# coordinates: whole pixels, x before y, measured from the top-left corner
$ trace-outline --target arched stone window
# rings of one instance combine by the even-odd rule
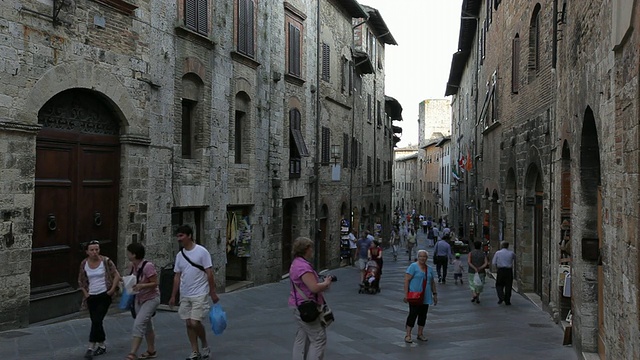
[[[202,105],[203,87],[203,83],[199,76],[193,73],[186,73],[182,79],[182,111],[180,133],[181,143],[181,154],[183,158],[193,158],[196,145],[196,131],[198,120],[202,118]]]

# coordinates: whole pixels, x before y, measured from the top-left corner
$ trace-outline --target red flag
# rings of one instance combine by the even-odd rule
[[[469,150],[467,153],[466,166],[466,170],[470,172],[472,169],[472,159],[470,155]]]

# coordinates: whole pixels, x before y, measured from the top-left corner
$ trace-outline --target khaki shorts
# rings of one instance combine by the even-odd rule
[[[360,258],[358,260],[358,266],[360,270],[364,271],[366,269],[366,265],[368,261],[368,259],[364,259]]]
[[[209,301],[209,294],[193,297],[180,297],[180,303],[178,312],[181,319],[185,320],[190,319],[201,321],[206,317],[209,311],[210,306]]]

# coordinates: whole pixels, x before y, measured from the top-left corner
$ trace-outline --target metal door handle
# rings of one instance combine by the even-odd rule
[[[47,222],[48,228],[50,231],[54,231],[57,229],[57,225],[56,216],[53,214],[48,214],[47,218]]]

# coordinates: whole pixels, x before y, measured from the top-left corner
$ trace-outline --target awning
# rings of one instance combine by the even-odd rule
[[[308,157],[309,153],[305,143],[301,132],[300,129],[295,129],[291,128],[290,132],[294,140],[294,144],[296,147],[300,156]]]
[[[398,136],[394,134],[393,136],[393,140],[394,146],[399,142],[401,141],[400,137],[398,137]]]
[[[373,64],[367,53],[359,50],[352,49],[352,54],[355,66],[356,71],[360,74],[373,74],[375,71]]]
[[[392,125],[392,132],[395,133],[402,133],[403,129],[401,127],[394,125]]]
[[[369,18],[368,22],[377,37],[386,44],[393,45],[398,45],[387,26],[379,11],[377,9],[364,5],[361,6],[369,13]]]
[[[403,109],[401,105],[395,98],[385,95],[385,111],[388,116],[390,116],[392,120],[395,120],[402,121],[402,111]]]
[[[368,15],[365,9],[355,0],[343,0],[339,2],[347,11],[352,18],[367,18]]]

